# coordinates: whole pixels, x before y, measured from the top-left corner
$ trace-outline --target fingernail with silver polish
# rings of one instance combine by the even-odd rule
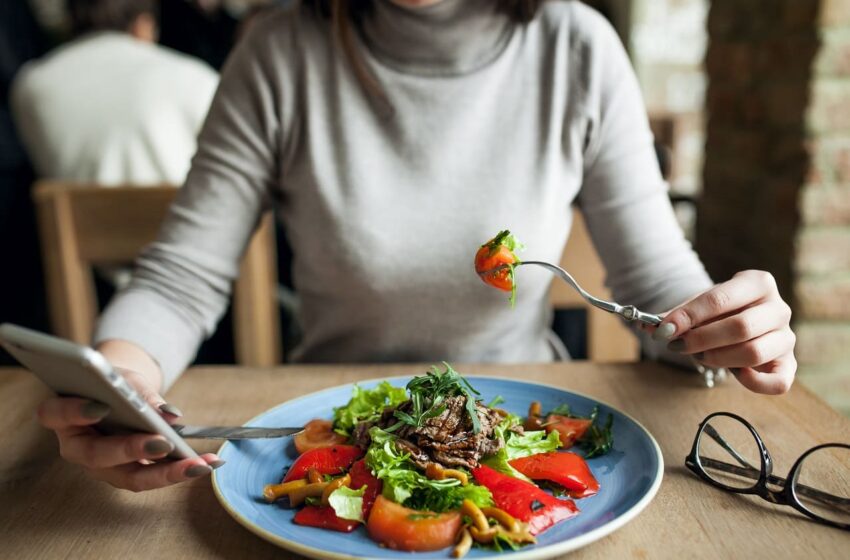
[[[170,442],[164,439],[154,439],[147,441],[144,445],[144,452],[151,457],[163,455],[174,450],[174,445]]]
[[[217,469],[222,466],[227,462],[223,460],[217,460],[210,463],[209,462],[209,466],[214,470]]]
[[[94,401],[89,401],[82,407],[81,412],[82,416],[89,419],[103,419],[110,411],[109,405]]]
[[[203,476],[212,473],[212,468],[205,464],[203,465],[194,465],[185,470],[185,476],[191,478],[195,478]]]
[[[671,323],[667,323],[657,328],[653,334],[653,338],[660,341],[669,340],[674,334],[676,330],[675,324]]]
[[[681,352],[685,350],[686,344],[683,339],[679,338],[672,341],[667,345],[667,349],[674,352]]]
[[[183,415],[182,411],[174,405],[168,403],[164,403],[159,406],[159,410],[164,413],[172,415],[178,417],[182,417]]]

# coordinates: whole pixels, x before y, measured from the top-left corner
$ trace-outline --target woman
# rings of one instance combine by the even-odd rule
[[[240,256],[262,211],[274,205],[285,225],[294,250],[294,279],[301,299],[304,340],[292,353],[299,361],[552,361],[546,292],[551,279],[544,271],[524,270],[516,309],[511,310],[499,293],[486,289],[469,270],[475,248],[505,226],[524,239],[535,259],[558,261],[569,231],[571,203],[579,204],[608,271],[614,298],[653,312],[674,308],[655,332],[654,351],[664,357],[695,355],[707,365],[737,368],[738,379],[752,390],[776,394],[789,389],[796,366],[788,310],[768,273],[749,271],[714,287],[675,222],[659,172],[637,83],[618,38],[602,18],[577,2],[522,0],[316,0],[264,20],[240,45],[227,64],[188,179],[156,243],[140,259],[134,284],[108,307],[97,331],[97,346],[171,419],[177,411],[158,396],[183,370],[224,309]],[[58,432],[64,457],[87,467],[95,477],[128,489],[154,488],[211,472],[217,456],[148,466],[138,461],[165,456],[169,444],[157,436],[99,437],[88,428],[107,412],[97,404],[55,398],[41,406],[42,423]]]

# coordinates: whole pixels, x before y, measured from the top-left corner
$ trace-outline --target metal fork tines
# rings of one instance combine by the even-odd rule
[[[568,272],[560,267],[546,262],[538,261],[522,261],[513,266],[535,265],[543,267],[562,279],[573,288],[590,304],[596,307],[618,315],[627,321],[639,321],[651,325],[658,325],[663,320],[660,316],[644,312],[639,310],[633,305],[622,305],[597,298],[586,292]],[[505,268],[509,265],[503,265]]]

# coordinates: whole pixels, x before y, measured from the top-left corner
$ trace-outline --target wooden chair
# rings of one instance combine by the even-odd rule
[[[140,187],[105,187],[45,181],[36,184],[34,190],[46,276],[49,311],[53,330],[58,335],[83,344],[90,344],[97,312],[92,266],[130,264],[143,247],[154,240],[178,188],[170,186]],[[234,345],[237,362],[244,365],[263,367],[281,362],[280,330],[277,301],[277,278],[273,218],[269,212],[263,219],[244,256],[233,293]]]
[[[639,360],[639,345],[637,339],[620,318],[593,307],[586,303],[573,289],[563,282],[557,280],[552,283],[551,301],[555,309],[565,309],[582,308],[587,309],[587,330],[588,358],[595,362],[633,362]],[[611,297],[610,291],[604,286],[605,270],[593,245],[581,213],[574,209],[572,230],[561,261],[561,266],[571,273],[582,287],[590,293],[603,299]]]

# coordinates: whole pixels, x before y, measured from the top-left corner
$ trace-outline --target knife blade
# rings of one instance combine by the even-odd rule
[[[303,427],[286,427],[274,428],[243,426],[203,426],[173,425],[171,426],[182,438],[197,439],[218,439],[237,440],[246,439],[277,438],[289,436],[305,430]]]

